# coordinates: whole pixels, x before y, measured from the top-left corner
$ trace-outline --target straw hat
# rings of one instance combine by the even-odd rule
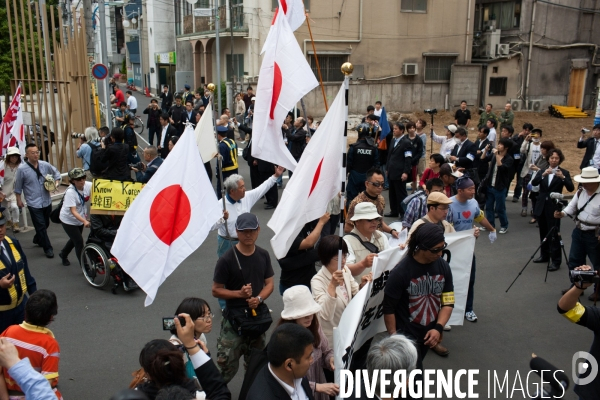
[[[594,167],[586,167],[582,169],[582,173],[580,175],[576,175],[574,178],[575,181],[579,183],[589,183],[600,182],[600,175],[598,171],[599,170]]]
[[[311,293],[307,287],[303,285],[297,285],[286,290],[283,295],[284,310],[281,313],[281,318],[287,320],[294,320],[311,315],[315,314],[321,311],[321,307],[313,298]]]

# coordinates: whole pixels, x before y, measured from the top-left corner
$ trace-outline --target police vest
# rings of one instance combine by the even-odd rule
[[[352,146],[353,155],[352,160],[352,170],[361,173],[365,173],[374,166],[376,158],[376,147],[369,145],[365,140],[360,140]]]
[[[0,311],[5,311],[13,309],[20,305],[24,297],[24,295],[27,291],[27,284],[24,269],[24,264],[21,255],[12,241],[7,235],[5,239],[8,243],[16,263],[18,271],[13,286],[7,289],[0,289]],[[0,275],[6,275],[7,266],[0,260]]]
[[[226,138],[221,141],[226,144],[229,149],[229,150],[231,161],[227,166],[223,162],[223,172],[231,171],[234,170],[238,169],[237,152],[237,146],[234,141],[228,138]]]

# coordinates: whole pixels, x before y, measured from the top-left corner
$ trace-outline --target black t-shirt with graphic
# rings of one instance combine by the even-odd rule
[[[441,306],[442,293],[450,293],[454,291],[453,285],[452,272],[447,262],[441,258],[430,264],[420,264],[411,256],[407,254],[391,272],[387,281],[384,292],[385,296],[383,310],[384,314],[394,314],[396,319],[396,330],[411,336],[420,344],[424,343],[424,338],[427,332],[435,327]]]
[[[252,297],[258,296],[264,287],[264,283],[267,278],[273,277],[274,273],[271,263],[269,253],[256,245],[253,255],[245,256],[234,246],[225,253],[218,261],[215,269],[213,281],[220,284],[224,284],[227,289],[234,291],[239,290],[246,284],[251,283],[252,287]],[[246,299],[226,299],[227,307],[247,307]],[[233,251],[235,250],[241,266],[241,271],[238,265]]]

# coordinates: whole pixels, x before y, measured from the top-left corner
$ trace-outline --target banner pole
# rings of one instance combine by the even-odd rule
[[[347,62],[342,65],[341,69],[345,76],[344,82],[345,94],[344,140],[342,142],[342,177],[341,186],[340,207],[341,211],[340,216],[339,237],[338,260],[338,271],[343,268],[342,262],[343,254],[342,254],[345,219],[345,206],[346,174],[347,152],[348,115],[349,77],[353,70],[352,64]]]
[[[310,25],[308,13],[305,13],[307,25],[310,37],[313,50],[313,55],[315,59],[319,81],[321,87],[324,103],[327,112],[328,110],[328,106],[325,91],[321,72],[317,54],[315,45]]]

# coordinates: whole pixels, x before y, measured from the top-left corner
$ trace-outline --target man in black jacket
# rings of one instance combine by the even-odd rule
[[[401,203],[407,196],[406,184],[409,180],[412,167],[411,165],[413,156],[417,157],[420,155],[413,155],[413,147],[410,141],[404,137],[404,133],[405,127],[400,123],[394,123],[393,130],[393,137],[388,150],[388,157],[386,166],[389,184],[390,212],[384,215],[386,217],[399,217],[402,210]]]
[[[256,164],[259,176],[258,186],[269,179],[273,174],[276,168],[275,164],[259,159],[254,159],[256,162]],[[265,203],[265,209],[267,210],[276,208],[278,204],[278,190],[276,185],[273,185],[267,192],[265,195],[266,202]]]
[[[294,122],[293,129],[289,129],[285,131],[287,139],[290,144],[290,151],[295,160],[299,161],[302,154],[306,145],[306,138],[307,132],[303,129],[306,123],[303,117],[298,117]]]
[[[490,149],[491,145],[486,148],[482,155],[481,159],[486,162],[490,162],[489,170],[485,179],[487,187],[487,198],[485,212],[486,218],[494,228],[495,226],[495,213],[497,213],[501,226],[499,234],[506,234],[508,227],[508,220],[506,212],[506,197],[507,193],[513,173],[514,161],[513,157],[508,153],[514,142],[507,138],[501,138],[496,149]]]
[[[468,133],[464,128],[460,127],[455,131],[455,139],[458,139],[461,143],[457,143],[452,150],[450,155],[449,160],[454,163],[456,167],[461,168],[465,168],[465,170],[472,169],[477,149],[475,148],[473,143],[468,138]]]
[[[170,122],[177,130],[179,135],[183,134],[184,126],[182,122],[183,118],[183,114],[185,113],[185,108],[182,104],[182,98],[180,94],[175,97],[175,104],[169,110]]]
[[[586,150],[581,164],[580,169],[590,166],[600,168],[600,165],[594,161],[595,155],[598,150],[600,146],[600,124],[596,124],[593,128],[592,137],[585,139],[585,134],[586,132],[582,129],[580,138],[577,144],[577,148],[585,148]]]
[[[312,354],[314,346],[314,336],[307,328],[295,323],[287,323],[281,325],[273,332],[267,348],[267,357],[269,362],[258,373],[245,400],[304,399],[314,400],[313,392],[305,375],[306,375],[312,362]]]
[[[159,118],[162,112],[158,105],[158,101],[156,99],[152,99],[149,105],[143,112],[143,113],[148,115],[147,123],[148,131],[149,144],[153,146],[154,139],[155,134],[158,140],[161,128]]]
[[[159,131],[157,148],[160,152],[160,154],[163,159],[167,157],[169,150],[168,144],[171,137],[179,135],[176,128],[170,124],[169,114],[164,113],[160,116],[159,121],[161,126],[161,130]]]
[[[373,139],[368,136],[368,131],[364,129],[359,131],[358,135],[358,139],[354,144],[350,145],[347,155],[347,169],[348,175],[346,199],[348,206],[359,194],[365,190],[366,173],[372,168],[379,168],[380,164],[378,150],[374,143]]]
[[[163,93],[161,93],[159,97],[161,98],[161,110],[164,112],[168,112],[170,109],[172,105],[173,101],[173,95],[169,90],[169,86],[164,84],[163,89]]]
[[[128,163],[129,145],[123,142],[125,134],[122,128],[113,128],[111,132],[110,139],[113,142],[107,148],[105,141],[101,141],[101,161],[109,166],[103,171],[102,178],[116,180],[125,181],[132,180],[131,173]]]

